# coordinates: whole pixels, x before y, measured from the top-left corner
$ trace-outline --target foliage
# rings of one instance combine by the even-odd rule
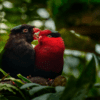
[[[54,100],[95,100],[100,99],[100,64],[99,66],[100,60],[100,54],[96,52],[96,43],[100,44],[100,37],[99,31],[100,23],[100,0],[35,0],[37,1],[31,0],[1,0],[0,2],[0,63],[1,61],[2,55],[4,48],[5,43],[6,43],[9,36],[10,30],[15,26],[21,24],[30,24],[34,26],[33,21],[37,20],[42,22],[43,25],[39,27],[40,29],[51,28],[46,26],[46,22],[51,20],[52,19],[55,24],[56,30],[60,32],[65,44],[66,50],[70,49],[71,54],[64,54],[64,69],[62,75],[68,79],[67,83],[66,81],[66,86],[58,86],[58,84],[54,84],[51,86],[43,86],[39,84],[35,83],[33,83],[28,79],[20,74],[17,75],[19,79],[12,78],[9,74],[0,69],[0,100]],[[41,17],[37,12],[37,11],[42,8],[43,8],[47,10],[50,16],[46,17]],[[86,58],[88,54],[92,53],[96,54],[96,56],[92,56],[92,60],[87,60]],[[9,82],[13,84],[2,84],[1,80],[2,82],[11,81]],[[7,1],[10,6],[10,7],[4,6]],[[37,45],[38,41],[33,41],[32,44]],[[79,50],[75,55],[74,50]],[[7,26],[7,28],[1,27],[5,25]],[[73,30],[76,32],[71,32],[68,30]],[[82,51],[80,55],[77,55]],[[58,80],[54,82],[57,83],[59,79]],[[0,64],[0,68],[2,67]],[[86,35],[84,36],[81,35]],[[3,78],[1,77],[4,76]]]
[[[91,15],[91,17],[89,15],[87,20],[86,18],[84,22],[82,19],[85,17],[87,17],[88,14],[92,14],[91,13],[92,10],[93,12],[96,8],[95,6],[99,7],[98,6],[100,5],[100,1],[98,0],[58,0],[60,1],[56,0],[49,0],[48,3],[48,11],[52,12],[50,13],[53,18],[54,19],[58,30],[62,28],[70,27],[72,26],[83,25],[87,25],[87,24],[91,25],[91,21],[89,24],[89,18],[90,18],[93,16]],[[98,20],[99,21],[100,23],[100,20]],[[86,16],[84,16],[85,14]],[[60,22],[60,26],[59,24]]]
[[[28,83],[32,82],[30,81],[26,78],[24,77],[20,74],[17,75],[17,76],[24,81]]]
[[[19,74],[17,76],[22,79],[26,82],[28,83],[25,84],[20,86],[18,84],[17,87],[14,86],[9,84],[4,84],[0,83],[1,90],[0,94],[2,99],[3,98],[8,98],[6,99],[10,98],[6,95],[2,93],[6,93],[8,94],[8,91],[12,92],[12,94],[8,96],[10,96],[12,98],[16,97],[16,99],[18,98],[22,99],[23,96],[24,98],[24,100],[30,99],[35,100],[40,100],[42,98],[45,100],[54,100],[52,99],[59,100],[83,100],[83,97],[85,100],[87,95],[87,98],[91,97],[92,93],[93,95],[93,90],[94,88],[96,92],[98,88],[99,90],[100,85],[99,84],[95,84],[94,86],[94,84],[96,81],[96,69],[95,60],[93,56],[91,60],[89,63],[88,63],[86,67],[84,67],[82,72],[79,77],[79,78],[76,79],[74,76],[70,76],[66,85],[67,86],[58,86],[54,87],[50,86],[43,86],[39,84],[30,82],[28,79]],[[17,84],[22,80],[18,81],[20,79],[15,79],[10,77],[8,78],[3,79],[5,80],[9,79],[15,82],[15,84]],[[19,91],[20,95],[22,95],[22,97],[18,96],[18,93],[16,93],[16,90]],[[2,70],[0,70],[1,71],[6,75],[7,73]],[[2,91],[4,90],[5,92]],[[20,91],[19,89],[20,87]]]
[[[71,99],[74,100],[72,99],[79,100],[83,100],[81,99],[85,98],[86,93],[88,92],[91,87],[92,85],[93,87],[93,83],[94,85],[96,78],[95,80],[96,76],[96,68],[94,60],[94,58],[92,58],[92,59],[83,71],[79,78],[78,78],[76,81],[74,77],[71,78],[67,84],[67,86],[61,98],[61,100],[65,100],[65,99],[69,100]]]
[[[8,96],[14,95],[16,95],[16,91],[17,91],[21,94],[24,99],[25,99],[25,98],[22,92],[16,87],[12,85],[8,84],[4,84],[0,83],[0,89],[1,93],[0,91],[1,98],[3,94],[6,98],[7,94]],[[8,91],[10,94],[9,95],[6,93]],[[10,97],[8,97],[8,98],[9,98]]]

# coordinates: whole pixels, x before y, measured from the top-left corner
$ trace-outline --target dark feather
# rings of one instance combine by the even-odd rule
[[[12,77],[16,77],[17,74],[20,73],[24,76],[33,75],[34,65],[35,61],[34,57],[35,55],[34,50],[31,44],[31,43],[33,40],[33,26],[28,25],[24,24],[25,25],[22,25],[16,28],[13,28],[11,31],[10,36],[7,43],[6,44],[4,50],[5,48],[5,51],[2,58],[2,66],[3,70],[10,74]],[[27,32],[23,32],[23,29],[27,29],[29,31]]]

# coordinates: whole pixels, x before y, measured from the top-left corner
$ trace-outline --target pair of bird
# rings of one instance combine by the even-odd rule
[[[61,37],[60,33],[56,32],[53,32],[49,30],[45,30],[41,31],[41,30],[36,28],[33,26],[25,24],[17,26],[12,29],[7,42],[4,48],[4,52],[2,56],[2,64],[1,62],[2,69],[8,73],[10,73],[11,76],[16,78],[18,73],[19,73],[26,77],[29,75],[33,76],[31,77],[38,76],[46,78],[50,78],[53,79],[58,76],[61,75],[63,68],[63,63],[64,65],[63,58],[64,50],[65,48],[63,39]],[[32,47],[31,42],[36,39],[38,40],[38,45],[35,46],[35,48]],[[36,32],[39,32],[39,36],[35,35]]]

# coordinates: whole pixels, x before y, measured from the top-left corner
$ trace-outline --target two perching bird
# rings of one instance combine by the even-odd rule
[[[61,75],[63,68],[63,63],[64,65],[63,58],[64,50],[65,48],[63,40],[58,32],[53,32],[49,30],[44,30],[42,31],[38,29],[34,28],[34,26],[24,24],[13,28],[11,31],[9,38],[5,46],[4,50],[5,50],[2,57],[2,69],[8,73],[10,73],[11,76],[16,78],[18,73],[19,73],[26,77],[26,76],[31,75],[32,77],[37,76],[43,77],[45,78],[49,78],[53,79],[58,76]],[[32,47],[31,43],[34,39],[38,39],[39,44],[35,46],[35,48]],[[39,38],[36,37],[35,32],[39,32]]]

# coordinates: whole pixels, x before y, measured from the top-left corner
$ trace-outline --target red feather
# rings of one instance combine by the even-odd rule
[[[34,48],[35,50],[35,56],[36,54],[35,60],[35,64],[38,69],[41,69],[46,71],[50,71],[58,73],[63,69],[63,63],[64,65],[63,58],[64,50],[65,48],[63,39],[60,37],[55,38],[53,37],[51,38],[46,36],[52,32],[49,30],[44,30],[40,32],[39,35],[39,40],[38,38],[39,44]]]

